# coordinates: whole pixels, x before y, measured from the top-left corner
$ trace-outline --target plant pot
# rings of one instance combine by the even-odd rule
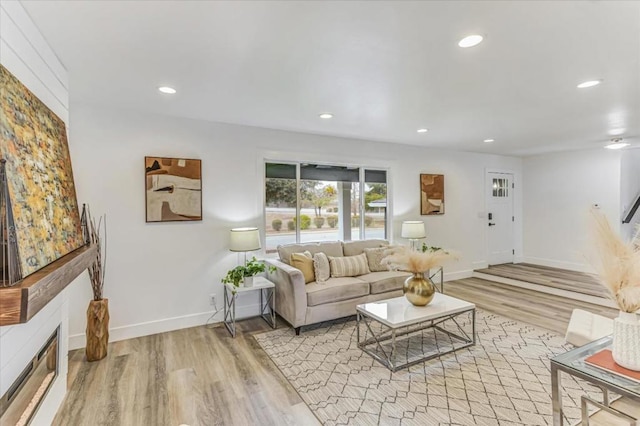
[[[404,281],[403,291],[407,299],[415,306],[427,306],[432,300],[435,293],[435,287],[431,280],[425,277],[423,273],[415,273]]]
[[[87,311],[86,346],[86,356],[88,361],[95,361],[103,359],[107,354],[109,335],[109,322],[108,299],[102,299],[100,300],[94,300],[90,301]]]
[[[615,362],[619,365],[625,368],[636,371],[640,371],[640,323],[636,314],[620,311],[619,316],[614,319],[613,332],[613,342],[612,355]]]
[[[244,279],[244,287],[253,287],[254,280],[254,276],[245,276]]]

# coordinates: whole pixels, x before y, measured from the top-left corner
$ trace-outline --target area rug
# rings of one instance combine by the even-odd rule
[[[323,425],[552,425],[550,365],[549,359],[572,348],[562,337],[542,329],[478,309],[476,319],[477,345],[393,373],[357,347],[355,319],[335,320],[304,328],[301,336],[296,336],[292,328],[284,328],[255,335],[256,340],[282,372]],[[582,394],[601,399],[598,389],[563,374],[563,406],[567,424],[575,423],[580,417],[579,402]]]

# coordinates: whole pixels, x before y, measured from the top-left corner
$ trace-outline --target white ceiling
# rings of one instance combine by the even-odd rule
[[[625,128],[624,139],[640,142],[640,2],[593,1],[272,2],[134,1],[23,1],[26,9],[69,71],[72,100],[197,119],[469,151],[519,155],[597,147],[612,137],[607,133],[614,128]],[[473,33],[484,35],[485,42],[465,50],[456,46],[460,38]],[[589,89],[576,89],[578,82],[603,78],[603,84]],[[161,95],[156,88],[167,84],[179,90],[175,96]],[[320,120],[317,114],[327,111],[336,114],[332,120]],[[430,128],[426,134],[415,133],[421,127]],[[492,145],[481,142],[488,137],[496,140]]]

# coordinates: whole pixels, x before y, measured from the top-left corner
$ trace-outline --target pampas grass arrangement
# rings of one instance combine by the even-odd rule
[[[385,251],[385,256],[382,260],[382,263],[387,265],[392,270],[399,270],[414,273],[423,273],[433,268],[438,267],[447,261],[456,259],[457,255],[448,251],[441,249],[432,250],[423,252],[416,251],[404,246],[396,246]]]
[[[596,210],[591,210],[592,222],[592,235],[597,256],[594,260],[593,265],[602,283],[608,290],[612,299],[616,302],[622,312],[633,313],[640,310],[640,247],[632,241],[627,243],[614,231],[604,214]]]

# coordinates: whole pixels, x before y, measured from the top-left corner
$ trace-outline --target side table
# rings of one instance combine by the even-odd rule
[[[254,277],[253,286],[249,287],[240,286],[236,287],[232,284],[224,284],[224,324],[232,336],[236,337],[236,303],[237,295],[241,293],[245,293],[253,291],[259,291],[260,297],[260,311],[257,316],[261,317],[270,325],[276,329],[276,317],[274,308],[275,302],[275,284],[263,277]]]

